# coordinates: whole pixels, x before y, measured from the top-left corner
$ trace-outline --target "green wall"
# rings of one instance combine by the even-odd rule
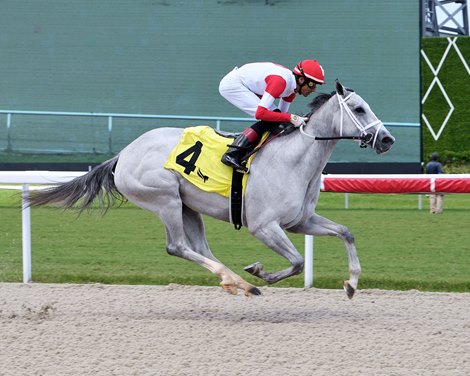
[[[0,15],[0,109],[56,111],[100,112],[246,117],[243,113],[225,101],[218,93],[218,84],[221,78],[235,66],[254,61],[274,61],[292,68],[302,58],[316,58],[324,66],[328,83],[321,90],[332,91],[336,77],[363,96],[384,122],[419,123],[419,5],[417,1],[399,0],[392,2],[369,0],[323,2],[307,0],[205,0],[198,1],[159,0],[33,0],[27,1],[3,0]],[[49,133],[68,133],[81,125],[70,124],[71,119],[29,119],[15,119],[15,136],[22,141],[19,145],[28,145],[27,134],[40,134],[47,124]],[[398,140],[395,152],[383,157],[380,161],[419,161],[419,130],[395,129]],[[377,161],[377,157],[350,144],[342,145],[332,159],[340,161],[350,160]],[[120,148],[149,127],[172,125],[167,121],[156,121],[120,134]],[[103,140],[93,138],[102,136],[100,131],[87,136],[84,145],[100,149]],[[292,110],[301,113],[307,112],[308,99],[298,97]],[[5,141],[5,131],[0,131],[0,151]],[[80,145],[66,145],[66,149],[81,149]],[[54,144],[50,149],[61,149],[67,141],[59,145]],[[0,129],[4,128],[4,117],[0,116]],[[133,127],[131,121],[125,127]]]

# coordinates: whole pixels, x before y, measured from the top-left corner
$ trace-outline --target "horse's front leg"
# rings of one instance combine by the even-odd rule
[[[267,225],[261,226],[254,229],[248,229],[252,234],[277,253],[287,259],[291,265],[289,268],[276,272],[269,273],[263,271],[263,266],[261,263],[257,262],[244,268],[244,270],[264,280],[270,284],[274,283],[286,278],[300,273],[303,271],[304,261],[302,257],[291,242],[279,224],[273,222]]]
[[[336,236],[344,241],[348,256],[350,279],[344,282],[343,286],[349,298],[352,298],[357,288],[359,276],[361,272],[360,263],[357,254],[354,237],[347,227],[336,223],[317,214],[314,214],[304,222],[288,229],[289,232],[318,236],[323,236],[327,235],[332,236]]]

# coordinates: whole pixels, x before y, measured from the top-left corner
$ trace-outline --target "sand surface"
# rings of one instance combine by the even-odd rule
[[[247,298],[243,295],[232,296],[215,287],[163,286],[137,286],[16,284],[0,283],[0,375],[166,375],[210,376],[215,375],[267,375],[271,376],[310,375],[470,375],[470,294],[403,292],[372,290],[360,291],[350,302],[342,290],[262,288],[263,296]]]

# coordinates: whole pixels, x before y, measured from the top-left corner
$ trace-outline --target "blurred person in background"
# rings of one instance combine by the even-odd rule
[[[247,174],[249,170],[241,162],[251,146],[255,146],[264,132],[272,130],[282,122],[289,122],[296,127],[304,126],[308,119],[302,116],[288,113],[289,107],[297,94],[307,97],[316,90],[317,85],[325,84],[324,72],[322,66],[315,60],[303,60],[298,63],[293,70],[272,62],[263,62],[251,63],[235,68],[222,79],[219,86],[219,93],[231,103],[241,110],[259,121],[246,129],[236,138],[221,160],[225,164]],[[277,105],[274,103],[279,100]]]
[[[443,211],[444,198],[444,194],[441,193],[429,194],[430,202],[430,214],[441,214]],[[439,153],[435,152],[431,154],[431,159],[426,165],[426,174],[443,174],[443,170],[442,165],[439,161]]]

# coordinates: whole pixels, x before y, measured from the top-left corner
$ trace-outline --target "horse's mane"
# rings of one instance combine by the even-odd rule
[[[312,101],[308,106],[311,108],[310,112],[304,116],[309,118],[318,110],[330,99],[335,95],[336,95],[336,91],[332,91],[331,93],[319,93]],[[273,131],[271,131],[272,135],[283,131],[281,135],[287,135],[292,133],[296,128],[290,127],[290,123],[282,123],[280,127]],[[354,91],[351,89],[346,89],[349,91]]]
[[[330,93],[322,93],[315,97],[309,105],[311,109],[311,111],[305,117],[309,117],[314,113],[324,104],[334,95],[337,93],[334,91]]]

